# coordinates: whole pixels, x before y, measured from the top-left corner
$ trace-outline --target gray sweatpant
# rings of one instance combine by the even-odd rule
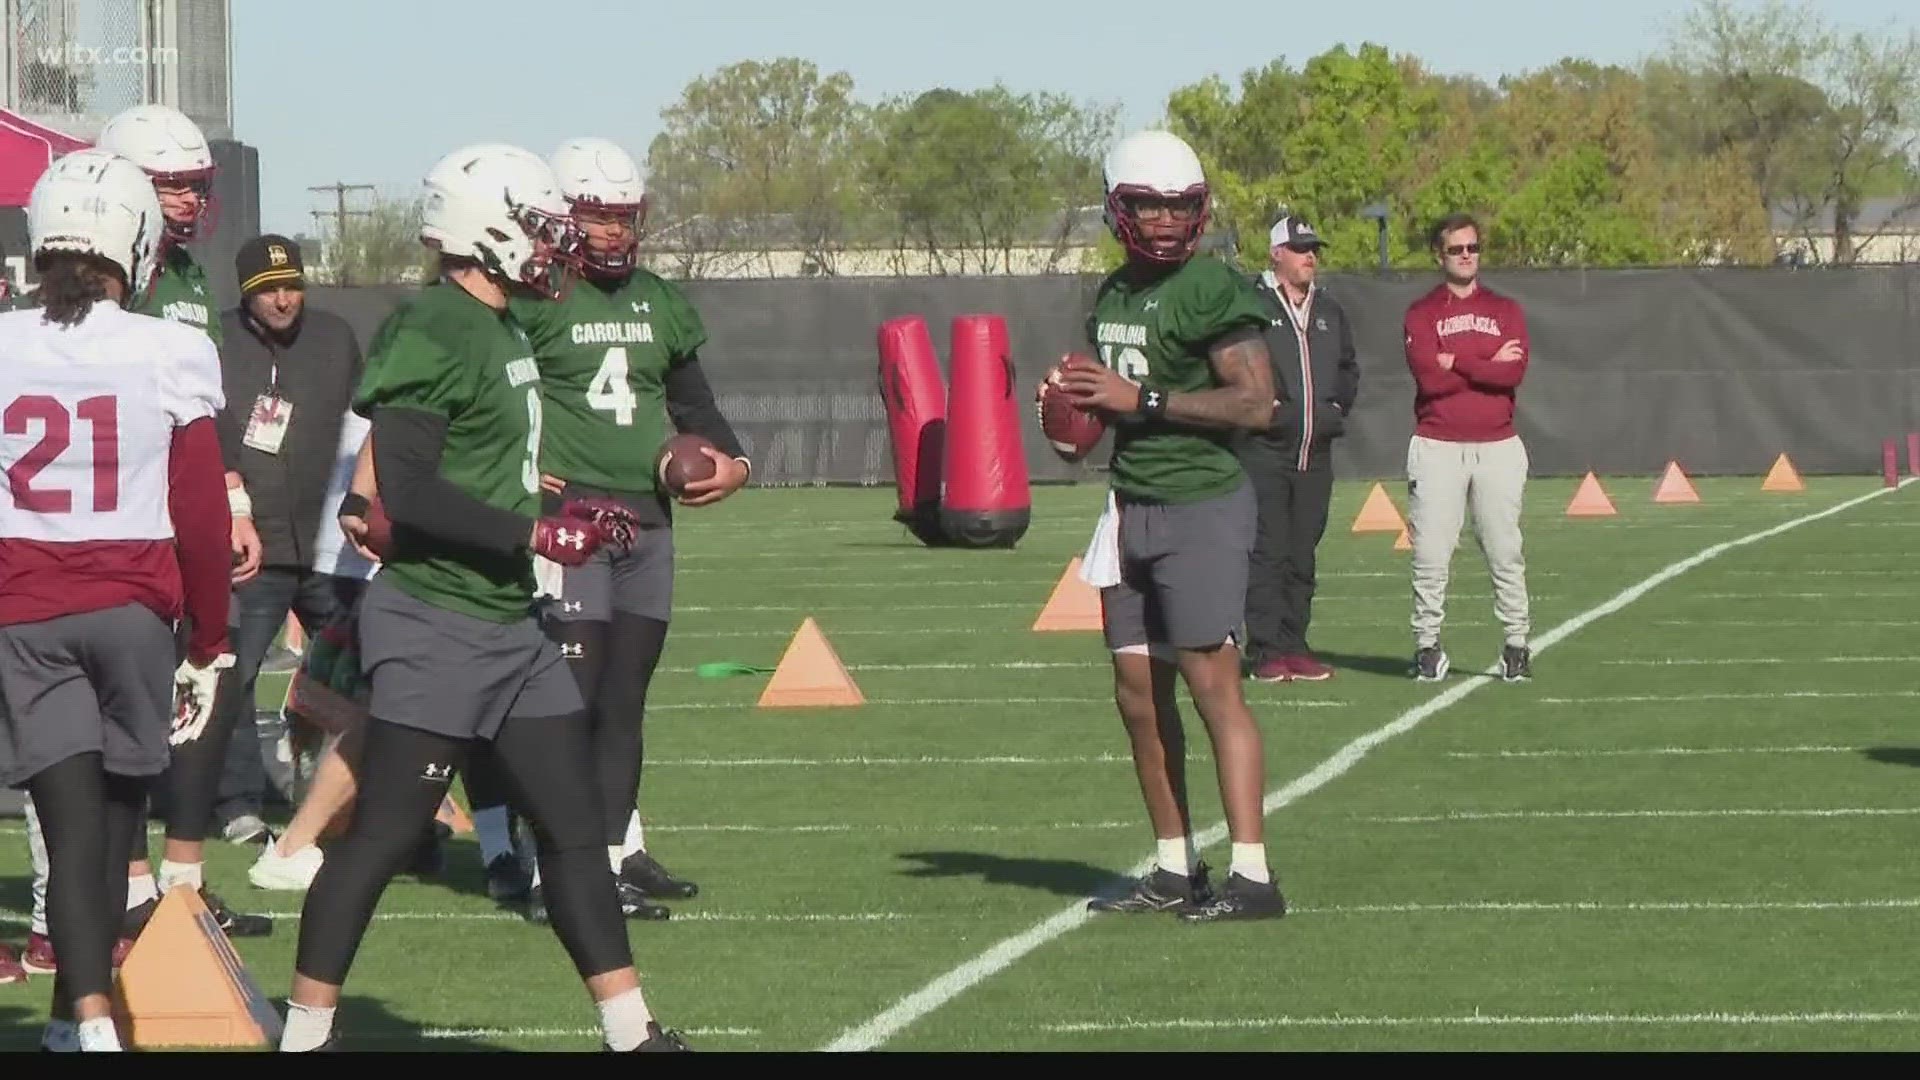
[[[1530,457],[1518,435],[1492,443],[1451,442],[1414,435],[1410,442],[1407,458],[1409,529],[1412,552],[1413,613],[1411,623],[1417,649],[1438,644],[1443,623],[1450,564],[1469,508],[1473,514],[1476,538],[1486,559],[1495,590],[1495,612],[1504,627],[1507,644],[1525,645],[1530,633],[1530,616],[1520,520]]]

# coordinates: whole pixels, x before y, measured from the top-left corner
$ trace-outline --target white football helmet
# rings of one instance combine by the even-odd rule
[[[1210,189],[1198,157],[1187,143],[1169,132],[1149,130],[1127,136],[1107,154],[1104,165],[1106,223],[1131,256],[1158,263],[1180,263],[1191,257],[1206,226],[1210,210]],[[1197,199],[1198,207],[1178,243],[1152,243],[1142,234],[1138,218],[1128,203],[1129,199],[1142,196],[1168,200]]]
[[[491,275],[554,295],[548,271],[553,256],[577,243],[552,168],[531,151],[505,144],[488,143],[465,146],[446,155],[430,169],[424,181],[426,194],[420,239],[443,254],[474,259]]]
[[[548,160],[559,182],[562,196],[573,214],[585,206],[617,214],[632,214],[633,241],[622,250],[609,252],[594,251],[583,235],[579,250],[567,253],[568,260],[588,272],[618,275],[631,271],[649,204],[639,166],[625,150],[610,140],[594,137],[582,137],[565,140]]]
[[[127,109],[113,116],[102,129],[96,145],[128,159],[145,171],[157,183],[193,185],[201,193],[200,209],[192,220],[182,223],[169,222],[168,231],[176,241],[191,240],[208,214],[215,165],[209,145],[200,128],[180,110],[161,104],[144,104]]]
[[[32,190],[28,212],[30,242],[36,262],[43,254],[73,252],[98,256],[115,264],[125,276],[128,301],[147,290],[157,266],[157,253],[165,225],[159,202],[150,178],[132,162],[103,149],[89,148],[67,154],[51,164]]]

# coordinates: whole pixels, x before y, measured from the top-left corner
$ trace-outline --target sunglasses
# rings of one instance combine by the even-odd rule
[[[1476,242],[1474,243],[1449,245],[1443,249],[1447,256],[1459,256],[1465,254],[1479,254],[1482,246]]]

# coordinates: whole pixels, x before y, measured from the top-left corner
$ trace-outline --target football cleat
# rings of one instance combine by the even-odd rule
[[[660,921],[671,918],[671,910],[663,906],[652,903],[640,889],[624,878],[616,878],[616,893],[623,915],[628,918],[646,921]]]
[[[681,1033],[672,1029],[664,1029],[655,1021],[650,1021],[647,1026],[648,1038],[628,1052],[692,1052],[693,1048],[687,1043]],[[603,1045],[603,1050],[611,1053],[611,1048]]]
[[[1155,912],[1172,910],[1207,900],[1212,895],[1208,883],[1208,866],[1201,862],[1192,876],[1183,876],[1157,866],[1135,881],[1130,891],[1119,897],[1095,898],[1088,903],[1088,910],[1095,912]]]
[[[620,880],[633,886],[642,896],[660,899],[688,899],[698,895],[698,886],[693,882],[675,878],[647,852],[643,850],[624,858],[620,872]]]
[[[488,863],[485,870],[487,891],[490,898],[496,901],[518,901],[526,899],[532,886],[530,874],[516,855],[510,852],[503,852]]]
[[[1176,914],[1179,919],[1191,923],[1279,918],[1285,915],[1287,910],[1285,899],[1275,882],[1260,883],[1254,882],[1236,873],[1231,873],[1219,893],[1206,901],[1190,905]]]
[[[1440,681],[1444,679],[1450,670],[1450,661],[1444,650],[1438,644],[1418,649],[1413,659],[1412,673],[1417,682]]]
[[[1504,681],[1511,682],[1529,681],[1532,677],[1530,649],[1525,646],[1507,645],[1503,648],[1500,664],[1501,675]]]

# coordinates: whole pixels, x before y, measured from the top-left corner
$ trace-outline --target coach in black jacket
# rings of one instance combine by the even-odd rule
[[[1254,486],[1258,502],[1258,527],[1251,561],[1245,613],[1251,676],[1260,681],[1325,680],[1334,671],[1312,655],[1306,640],[1315,588],[1315,551],[1326,527],[1333,483],[1331,444],[1342,432],[1359,390],[1359,372],[1351,325],[1338,300],[1317,286],[1318,252],[1325,244],[1305,221],[1287,215],[1270,229],[1270,270],[1262,274],[1257,288],[1270,310],[1270,323],[1265,334],[1278,399],[1272,425],[1264,432],[1244,437],[1238,444],[1239,457]]]

